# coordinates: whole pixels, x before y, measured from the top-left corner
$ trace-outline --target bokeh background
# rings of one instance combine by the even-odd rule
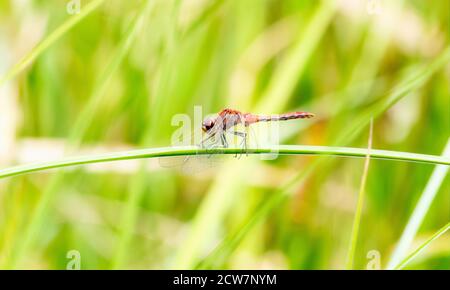
[[[0,0],[0,9],[0,162],[1,168],[33,162],[55,160],[63,157],[169,145],[175,128],[171,123],[172,115],[181,113],[192,115],[194,106],[202,106],[204,114],[214,113],[226,107],[258,113],[276,113],[295,110],[307,110],[317,114],[315,119],[281,124],[282,144],[367,147],[370,117],[374,117],[373,148],[441,155],[450,133],[449,1],[418,1],[352,0],[334,1],[216,0],[80,1],[80,13],[76,15],[76,5],[67,10],[68,1]],[[0,268],[65,269],[75,250],[80,253],[82,269],[140,268],[149,269],[180,269],[203,268],[238,269],[339,269],[345,268],[364,159],[283,156],[273,161],[260,161],[257,157],[231,158],[221,165],[197,174],[186,175],[175,169],[161,168],[156,160],[116,162],[35,173],[0,180]],[[386,266],[403,231],[433,171],[434,165],[377,160],[372,160],[367,177],[365,197],[354,267],[364,270],[377,254],[382,268]],[[413,250],[450,220],[450,179],[447,175],[442,183],[409,250]],[[450,269],[450,236],[446,234],[433,242],[408,268],[417,269]]]

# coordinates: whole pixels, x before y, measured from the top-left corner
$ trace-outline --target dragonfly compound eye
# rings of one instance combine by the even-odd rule
[[[207,118],[203,121],[202,125],[202,129],[204,132],[208,132],[214,125],[214,120],[211,118]]]

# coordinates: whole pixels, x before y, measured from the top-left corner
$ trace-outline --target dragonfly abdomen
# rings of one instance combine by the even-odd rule
[[[277,121],[281,121],[295,119],[299,119],[310,118],[314,117],[314,113],[304,112],[290,112],[292,113],[287,113],[283,114],[266,116],[262,115],[255,116],[257,117],[257,122]]]

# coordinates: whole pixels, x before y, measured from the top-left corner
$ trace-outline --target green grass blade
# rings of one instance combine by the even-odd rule
[[[354,259],[358,237],[359,229],[361,221],[361,216],[364,202],[364,198],[365,188],[368,172],[370,162],[373,136],[373,118],[370,123],[369,136],[367,154],[365,160],[362,178],[358,195],[358,200],[354,220],[349,249],[346,268],[349,269],[353,269]]]
[[[70,147],[78,147],[83,140],[85,134],[95,118],[97,113],[101,110],[102,106],[106,102],[108,97],[105,92],[110,84],[112,78],[129,52],[136,38],[138,37],[141,26],[142,27],[146,13],[149,8],[144,8],[142,7],[139,13],[135,17],[127,30],[116,51],[108,63],[103,72],[99,77],[90,96],[87,104],[80,114],[74,126],[68,139]]]
[[[376,117],[380,115],[399,101],[406,96],[416,91],[428,81],[434,73],[447,64],[450,60],[450,46],[448,46],[436,60],[427,65],[423,66],[424,65],[419,66],[415,69],[411,68],[412,73],[408,74],[403,78],[399,82],[391,91],[386,98],[376,103],[365,110],[352,121],[336,139],[333,145],[344,144],[349,140],[353,140],[369,122],[372,117]]]
[[[450,229],[450,222],[449,222],[432,236],[425,242],[422,244],[415,250],[403,260],[396,266],[395,265],[394,269],[402,269],[408,264],[416,257],[427,247],[428,247],[430,243],[438,238],[442,235],[448,230]]]
[[[0,178],[11,177],[27,173],[72,166],[115,161],[161,157],[199,155],[220,154],[233,155],[242,153],[242,148],[203,149],[193,146],[183,146],[181,147],[167,147],[136,150],[86,156],[66,158],[58,161],[45,162],[18,166],[0,170]],[[288,145],[282,145],[278,146],[269,146],[257,148],[248,148],[248,154],[272,154],[277,151],[281,155],[305,155],[350,157],[365,158],[367,154],[367,148],[334,147],[324,146]],[[372,149],[370,158],[400,161],[417,162],[432,164],[450,165],[450,157],[438,156],[405,152]]]
[[[165,89],[171,90],[172,86],[168,85],[169,81],[172,77],[176,78],[172,72],[172,68],[176,66],[176,60],[180,60],[175,56],[176,48],[180,42],[178,40],[180,36],[176,23],[181,3],[181,1],[166,1],[168,6],[165,16],[169,19],[164,28],[165,32],[164,41],[167,46],[165,51],[161,54],[161,61],[162,65],[158,68],[157,72],[161,73],[158,84],[152,89],[151,106],[153,113],[148,116],[148,123],[144,125],[144,133],[140,138],[139,145],[146,148],[156,140],[162,139],[160,133],[164,131],[160,123],[169,124],[169,122],[162,121],[164,117],[170,115],[165,112],[166,104],[175,103],[180,106],[181,101],[178,97],[182,94],[172,92],[172,96],[168,98],[169,94]],[[145,167],[145,162],[142,162],[137,173],[130,179],[126,203],[121,215],[119,223],[119,233],[114,252],[110,266],[113,269],[119,269],[126,263],[127,253],[133,238],[132,233],[135,228],[140,210],[140,204],[145,191],[145,186],[149,180]],[[152,3],[154,1],[148,1],[147,4]],[[175,109],[175,106],[170,107]]]
[[[144,187],[145,183],[143,181],[147,177],[148,177],[146,172],[144,169],[145,163],[141,163],[139,170],[135,176],[135,178],[131,179],[131,183],[126,204],[123,210],[120,222],[120,233],[117,244],[114,256],[111,265],[111,269],[120,269],[125,259],[129,244],[132,238],[132,233],[136,223],[136,219],[138,214],[138,206],[141,198],[144,191]]]
[[[411,216],[393,253],[387,267],[388,269],[392,269],[396,265],[397,265],[407,252],[429,209],[431,204],[440,188],[450,167],[438,165],[434,170]],[[445,157],[450,157],[450,139],[449,139],[442,155]]]
[[[49,35],[34,48],[26,55],[3,76],[0,79],[0,87],[7,81],[11,79],[23,70],[36,59],[40,55],[77,24],[87,16],[98,8],[105,0],[93,0],[87,4],[81,9],[80,13],[74,15],[67,20]]]
[[[335,5],[334,1],[322,1],[320,5],[303,35],[291,48],[274,74],[273,80],[270,84],[266,92],[262,97],[255,109],[256,112],[271,110],[274,112],[278,112],[283,109],[288,102],[298,80],[306,66],[307,62],[314,51],[325,32],[335,12]]]

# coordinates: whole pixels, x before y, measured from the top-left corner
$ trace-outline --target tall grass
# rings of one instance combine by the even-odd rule
[[[112,76],[118,69],[138,32],[139,25],[142,25],[142,19],[148,9],[144,8],[141,12],[140,15],[136,16],[114,56],[112,56],[108,65],[100,76],[89,99],[89,102],[81,113],[68,137],[67,151],[73,151],[79,146],[85,137],[91,124],[95,119],[97,114],[101,111],[102,107],[107,99],[105,92],[111,80]],[[33,216],[26,228],[22,236],[17,238],[16,249],[10,259],[5,265],[9,268],[14,268],[18,267],[23,257],[32,245],[41,226],[42,228],[43,219],[50,204],[56,194],[63,184],[64,180],[64,172],[60,172],[52,178],[44,192],[33,214]],[[56,35],[60,36],[67,32],[69,27],[77,23],[72,20],[65,23],[57,29],[58,33]],[[30,55],[36,56],[55,39],[54,33],[42,41],[45,45]],[[96,1],[89,4],[83,10],[83,15],[91,11],[99,5],[102,1]]]
[[[71,17],[62,24],[44,39],[35,47],[28,53],[14,66],[4,75],[0,79],[0,87],[6,82],[16,76],[28,66],[51,46],[57,41],[71,30],[75,26],[87,16],[97,9],[105,0],[94,0],[85,5],[83,10]]]
[[[450,229],[450,223],[448,223],[444,226],[434,234],[426,241],[418,247],[410,254],[407,256],[399,263],[395,266],[395,269],[403,269],[408,264],[424,250],[425,250],[428,245],[442,235],[448,230]]]
[[[254,164],[247,163],[237,166],[230,163],[224,166],[221,173],[217,175],[219,177],[212,186],[206,198],[202,204],[194,221],[193,227],[187,242],[186,246],[180,249],[174,268],[192,268],[197,262],[199,258],[201,248],[210,241],[211,241],[216,233],[215,229],[220,226],[227,210],[231,208],[231,204],[237,200],[239,195],[239,191],[244,191],[244,187],[241,186],[242,182],[241,177],[253,170]],[[306,66],[309,58],[325,32],[328,24],[331,20],[334,13],[335,5],[327,1],[323,1],[316,9],[303,33],[298,35],[296,42],[286,54],[274,74],[271,81],[259,101],[254,107],[247,109],[257,112],[262,111],[277,112],[286,106],[291,96],[294,89],[293,82],[293,78],[299,77]],[[200,240],[196,237],[202,235],[205,239]]]
[[[205,260],[198,264],[199,268],[210,267],[218,267],[232,252],[239,244],[250,230],[257,224],[267,217],[269,213],[284,202],[287,197],[291,196],[295,189],[303,183],[309,175],[323,163],[323,160],[319,160],[304,171],[295,176],[279,189],[267,200],[262,203],[257,210],[232,233],[221,242],[221,243]],[[438,59],[420,71],[416,71],[411,75],[409,75],[396,86],[388,96],[361,113],[346,130],[342,131],[340,135],[335,139],[340,143],[347,143],[354,139],[366,124],[369,123],[371,118],[375,118],[413,90],[417,90],[437,70],[450,60],[450,49],[448,48]]]
[[[448,166],[437,166],[434,170],[413,212],[395,249],[387,266],[390,270],[397,265],[408,250],[418,230],[431,206],[432,203],[448,172],[449,168]],[[450,138],[443,152],[442,156],[450,156]]]
[[[447,65],[450,61],[447,1],[381,2],[381,13],[372,15],[361,1],[343,4],[331,1],[217,0],[193,1],[81,1],[81,14],[67,15],[65,2],[53,1],[0,1],[0,71],[8,69],[0,79],[0,208],[0,266],[11,268],[66,268],[68,250],[80,251],[82,269],[95,268],[262,268],[317,269],[344,267],[351,240],[352,269],[365,268],[366,251],[379,250],[384,265],[392,253],[388,269],[400,265],[413,269],[448,269],[448,244],[442,230],[406,258],[417,240],[448,222],[448,156],[440,156],[450,129]],[[193,176],[154,167],[149,159],[210,153],[193,147],[169,148],[175,125],[171,117],[180,113],[195,117],[190,128],[198,131],[202,120],[191,108],[201,106],[203,115],[229,107],[245,112],[262,113],[309,110],[318,116],[310,120],[280,123],[280,140],[281,146],[263,144],[238,160],[229,156],[221,166]],[[372,118],[374,123],[369,176],[361,171],[367,152],[366,133]],[[44,28],[45,33],[38,45],[27,52],[28,42]],[[364,190],[364,211],[361,215],[362,197],[355,217],[356,192]],[[273,149],[281,154],[276,160],[259,160]],[[229,155],[241,152],[234,147],[218,153]],[[13,63],[18,60],[11,68],[1,67],[4,63]]]
[[[361,178],[361,184],[359,189],[357,206],[355,212],[355,214],[350,242],[349,250],[347,258],[347,269],[353,269],[354,259],[358,237],[359,229],[361,221],[361,217],[364,204],[364,194],[369,168],[373,138],[373,120],[371,120],[370,125],[369,133],[367,154],[365,160],[362,177]]]

